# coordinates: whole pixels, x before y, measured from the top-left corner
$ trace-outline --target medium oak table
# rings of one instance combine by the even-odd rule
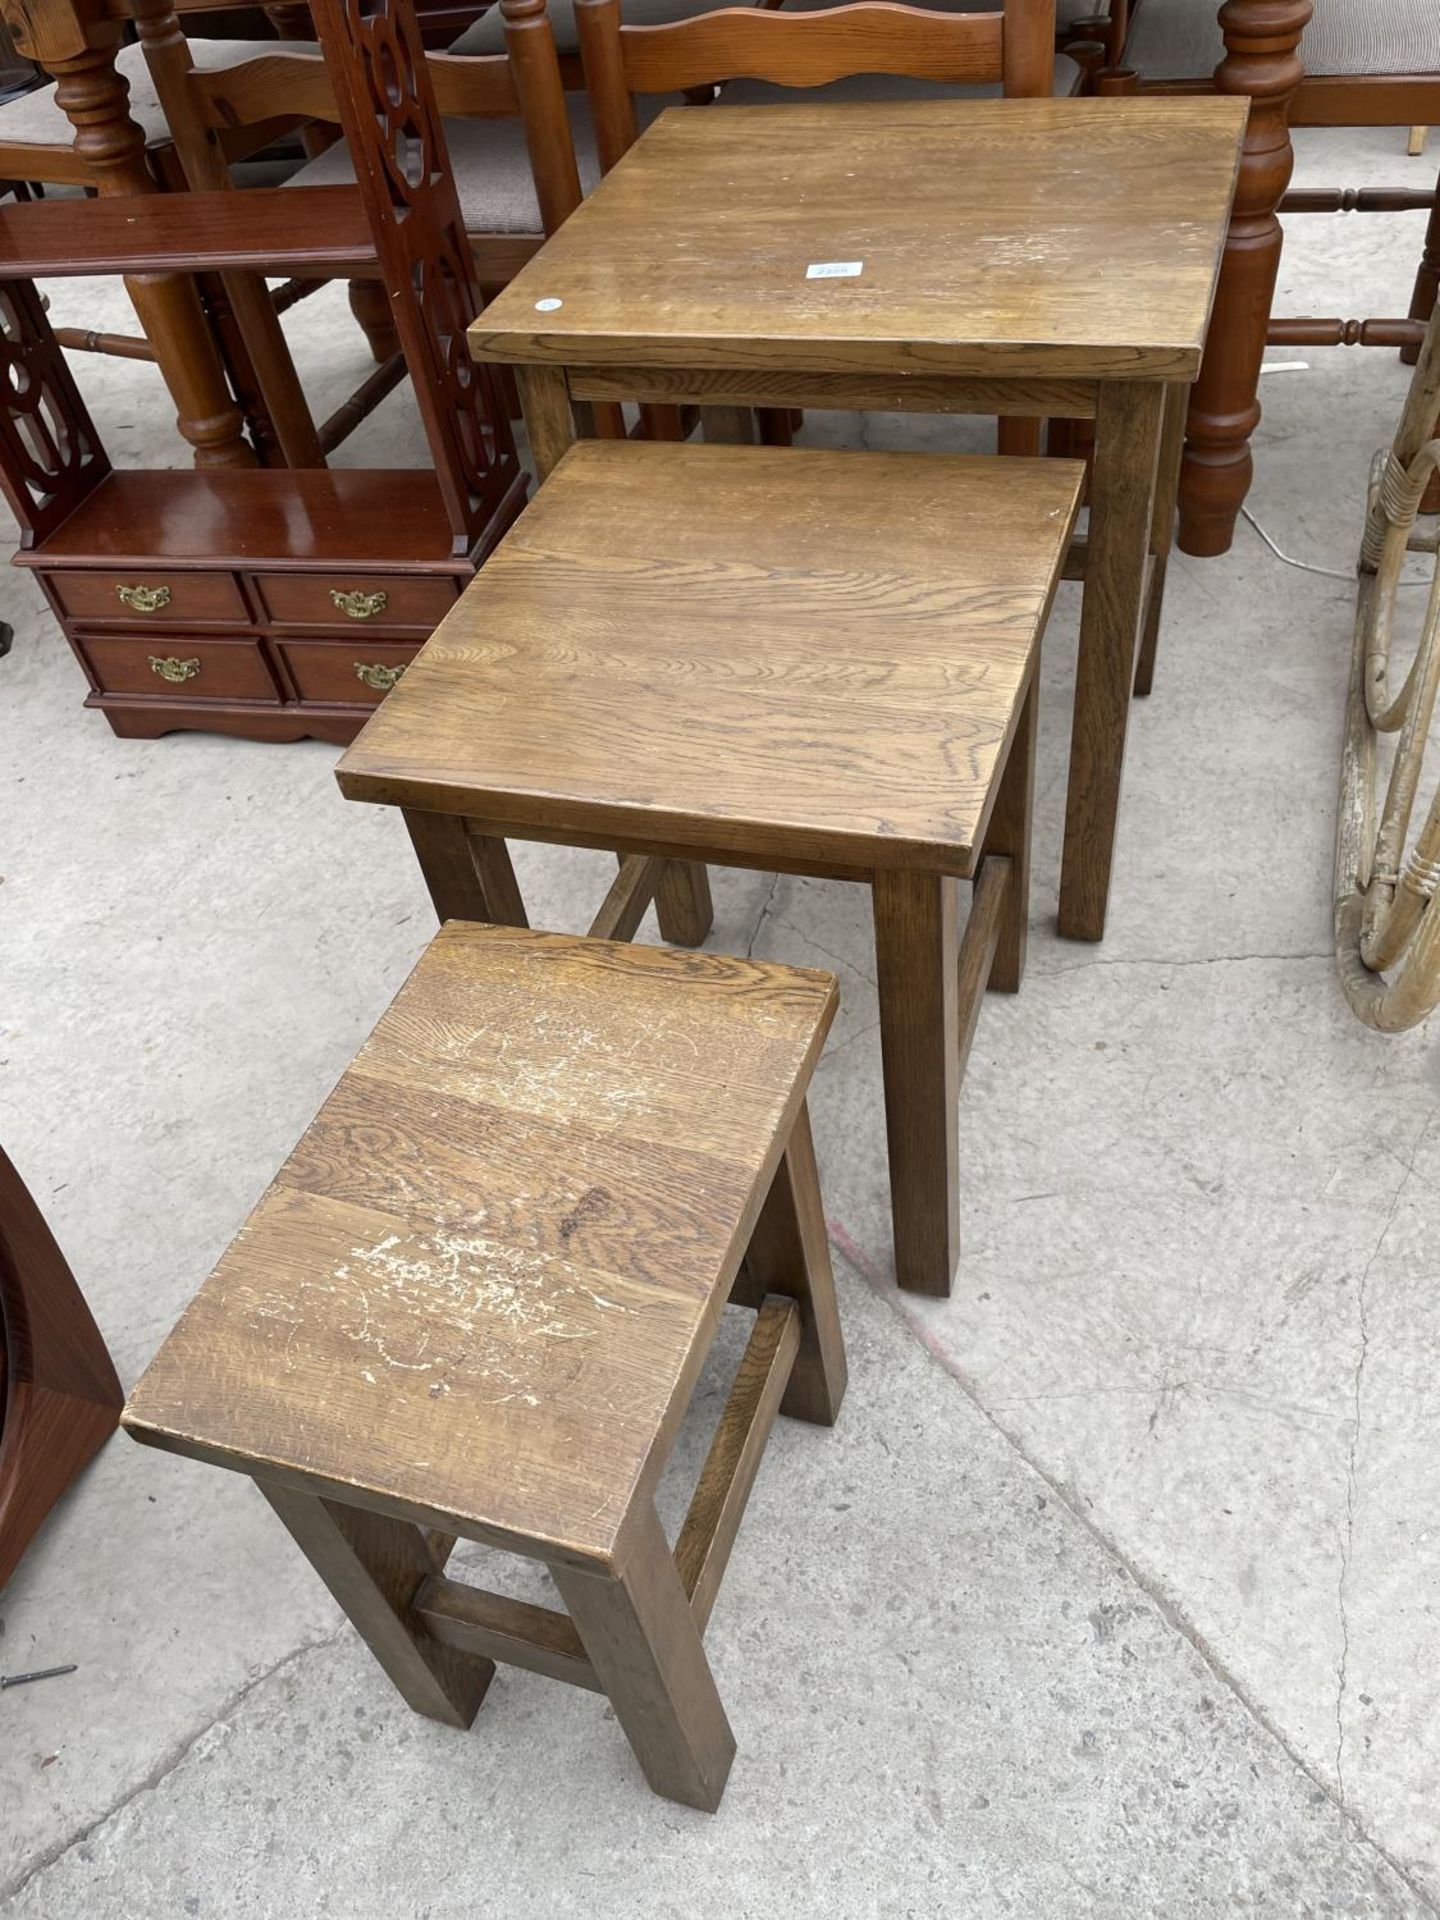
[[[1095,941],[1104,931],[1131,689],[1148,687],[1170,545],[1186,397],[1198,371],[1234,188],[1247,103],[1229,98],[951,101],[684,108],[664,113],[468,331],[474,357],[515,366],[537,471],[543,480],[599,402],[700,403],[710,437],[742,437],[748,408],[904,410],[1095,420],[1089,538],[1074,548],[1067,572],[1085,580],[1059,911],[1061,933]]]

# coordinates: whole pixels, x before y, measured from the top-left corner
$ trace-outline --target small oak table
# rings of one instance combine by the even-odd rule
[[[907,410],[1095,420],[1089,539],[1072,551],[1068,573],[1085,581],[1060,900],[1060,931],[1087,940],[1103,936],[1131,689],[1148,686],[1170,545],[1186,395],[1197,374],[1232,200],[1247,104],[1241,99],[935,100],[667,111],[469,329],[475,357],[515,365],[537,468],[543,479],[599,401],[697,402],[720,413],[713,435],[736,434],[749,408]]]
[[[633,935],[652,893],[665,939],[698,945],[710,926],[708,863],[853,881],[871,888],[897,1281],[909,1290],[948,1294],[959,1255],[957,1092],[985,989],[1018,991],[1025,956],[1038,649],[1078,510],[1084,471],[1077,462],[596,440],[571,447],[336,769],[346,797],[402,808],[439,918],[525,924],[505,841],[515,838],[612,848],[624,865],[590,932]],[[958,880],[975,882],[963,941],[958,941]]]

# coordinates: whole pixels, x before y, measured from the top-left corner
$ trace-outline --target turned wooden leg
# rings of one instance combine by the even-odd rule
[[[1180,547],[1190,555],[1211,556],[1227,552],[1253,474],[1249,440],[1260,418],[1259,379],[1283,240],[1277,209],[1293,171],[1293,154],[1287,122],[1289,103],[1305,71],[1297,49],[1312,10],[1311,0],[1226,0],[1219,13],[1227,52],[1214,77],[1217,90],[1251,97],[1234,209],[1222,261],[1206,350],[1191,402],[1180,486]]]
[[[1435,308],[1440,291],[1440,181],[1437,182],[1435,202],[1428,220],[1423,253],[1416,280],[1409,312],[1411,318],[1428,323]],[[1401,349],[1401,360],[1408,365],[1415,365],[1419,358],[1420,348],[1418,344]]]
[[[835,1422],[847,1383],[847,1370],[826,1227],[807,1105],[803,1104],[751,1238],[745,1261],[753,1295],[781,1294],[795,1299],[800,1307],[801,1330],[799,1351],[780,1405],[782,1414],[826,1426]]]
[[[1025,968],[1029,918],[1031,849],[1038,710],[1037,669],[1026,694],[985,839],[984,854],[1006,857],[1010,864],[1010,881],[987,985],[990,991],[1018,993]]]
[[[627,1560],[612,1578],[552,1564],[550,1569],[589,1658],[652,1788],[663,1796],[709,1813],[719,1806],[734,1755],[735,1744],[675,1562],[652,1506],[633,1530]]]
[[[126,287],[177,409],[179,431],[194,448],[197,466],[255,466],[256,456],[244,438],[244,419],[230,392],[219,352],[193,281],[179,274],[126,275]],[[120,197],[157,191],[146,162],[144,132],[129,114],[127,82],[115,70],[113,45],[86,48],[63,57],[44,48],[35,54],[56,78],[55,98],[74,128],[76,151],[84,157],[99,195]]]
[[[426,1533],[414,1524],[258,1480],[257,1484],[310,1563],[408,1704],[425,1716],[462,1729],[470,1727],[496,1669],[492,1661],[448,1647],[416,1627],[410,1608],[422,1584],[436,1573],[437,1562]]]
[[[1098,391],[1089,534],[1074,707],[1059,908],[1059,931],[1066,937],[1098,941],[1103,935],[1113,859],[1126,736],[1149,549],[1165,387],[1156,383],[1101,383]]]
[[[370,279],[352,279],[348,286],[348,296],[351,312],[365,335],[375,363],[383,363],[399,350],[399,340],[387,293],[383,281]]]
[[[528,925],[523,900],[504,839],[476,832],[461,817],[402,809],[403,816],[439,921],[456,919],[522,927]]]
[[[1176,382],[1167,390],[1157,469],[1150,549],[1152,564],[1149,594],[1143,618],[1141,641],[1133,689],[1136,696],[1148,696],[1152,690],[1169,557],[1175,538],[1175,520],[1189,387]]]
[[[896,1274],[900,1288],[942,1297],[950,1293],[959,1256],[958,1157],[958,1101],[960,1069],[958,1002],[957,882],[952,878],[925,872],[879,869],[873,877],[873,903]]]

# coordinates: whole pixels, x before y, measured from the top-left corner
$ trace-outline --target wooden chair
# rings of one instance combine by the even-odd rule
[[[450,123],[475,130],[466,179],[479,183],[467,223],[478,288],[484,293],[504,284],[577,203],[580,190],[557,65],[541,0],[507,0],[506,52],[461,60],[429,54],[436,94]],[[287,130],[341,125],[331,70],[321,52],[280,42],[233,64],[196,59],[201,43],[188,40],[168,0],[135,0],[137,24],[154,87],[163,104],[186,180],[193,190],[225,190],[231,186],[230,160]],[[284,343],[258,286],[228,288],[245,315],[246,345],[290,466],[316,466],[405,375],[405,363],[378,270],[351,281],[351,301],[380,369],[328,422],[315,429],[300,393]],[[342,140],[325,148],[286,183],[302,191],[355,182],[351,148]]]
[[[1112,68],[1096,81],[1102,90],[1193,91],[1210,87],[1250,96],[1253,104],[1231,238],[1221,276],[1204,370],[1192,396],[1180,492],[1180,545],[1191,554],[1226,552],[1253,472],[1248,443],[1259,418],[1258,385],[1265,344],[1399,346],[1412,361],[1440,286],[1440,193],[1428,189],[1288,189],[1293,163],[1288,127],[1410,126],[1440,118],[1440,30],[1432,0],[1231,0],[1219,11],[1209,0],[1112,0],[1107,24]],[[1282,238],[1277,214],[1423,210],[1432,214],[1407,320],[1271,316]]]
[[[643,123],[637,102],[702,86],[723,85],[722,102],[753,104],[757,96],[743,83],[853,98],[851,82],[863,77],[868,89],[901,79],[962,87],[997,86],[1012,97],[1045,97],[1055,89],[1055,0],[1007,0],[957,11],[898,5],[787,6],[782,12],[727,9],[690,19],[652,25],[631,23],[620,0],[572,0],[601,165],[608,172],[635,141]],[[999,451],[1026,454],[1039,452],[1043,422],[1009,417],[998,422]],[[766,439],[784,439],[784,429],[772,415],[761,419]]]
[[[120,209],[105,198],[0,208],[0,477],[23,529],[20,563],[35,569],[91,682],[90,700],[120,733],[148,735],[197,726],[264,739],[351,738],[523,503],[525,484],[493,379],[467,356],[464,328],[482,304],[469,249],[455,213],[438,119],[425,96],[391,99],[392,76],[425,72],[414,18],[339,0],[314,0],[342,122],[362,164],[358,187],[134,196]],[[325,277],[373,270],[378,261],[432,454],[433,471],[113,472],[30,283],[57,273],[201,271],[227,275],[306,271]],[[416,164],[396,173],[392,120],[407,130]],[[393,62],[382,77],[375,54],[382,41]]]
[[[76,1282],[39,1210],[9,1159],[0,1149],[0,1586],[2,1590],[47,1513],[116,1428],[123,1396],[105,1346]]]
[[[804,1096],[838,999],[832,976],[737,959],[453,924],[440,933],[130,1397],[124,1424],[137,1440],[250,1474],[411,1708],[452,1727],[470,1726],[500,1660],[607,1695],[654,1791],[708,1812],[720,1805],[735,1745],[701,1642],[776,1413],[831,1425],[845,1389],[845,1363]],[[752,1333],[672,1554],[655,1508],[656,1485],[731,1291],[756,1312]],[[489,1593],[444,1574],[457,1536],[546,1566],[565,1610]]]

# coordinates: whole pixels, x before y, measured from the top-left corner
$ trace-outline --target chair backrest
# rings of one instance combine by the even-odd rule
[[[886,75],[961,85],[999,83],[1007,96],[1047,97],[1052,91],[1055,44],[1054,0],[999,0],[986,12],[952,13],[873,0],[812,11],[770,11],[731,6],[658,27],[625,26],[620,0],[575,0],[578,33],[602,167],[610,168],[637,136],[633,94],[676,92],[742,78],[807,89],[855,75]]]
[[[299,126],[342,122],[329,55],[291,50],[282,41],[262,47],[253,57],[226,68],[197,68],[168,0],[136,0],[135,13],[148,64],[191,188],[215,189],[228,184],[228,162]],[[520,118],[524,130],[544,232],[553,232],[580,201],[580,188],[556,51],[543,0],[502,0],[506,47],[504,54],[453,56],[431,53],[424,57],[437,108],[444,118]]]
[[[388,302],[460,556],[499,532],[499,514],[521,483],[517,456],[493,372],[469,361],[464,331],[483,303],[447,151],[432,73],[411,0],[310,0],[322,56],[306,56],[278,49],[220,75],[194,70],[171,0],[131,0],[167,117],[172,97],[202,102],[204,113],[189,113],[183,160],[192,186],[209,190],[229,184],[220,132],[321,117],[338,121],[347,139]],[[475,94],[488,105],[525,98],[508,77],[509,55],[476,61]]]

